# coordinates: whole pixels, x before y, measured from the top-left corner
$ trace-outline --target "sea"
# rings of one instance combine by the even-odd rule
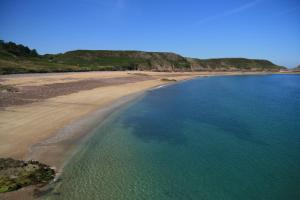
[[[62,175],[49,193],[45,195],[45,199],[100,200],[278,200],[300,200],[300,75],[275,75],[253,75],[202,77],[150,90],[118,111],[113,113],[94,130],[89,136],[78,148],[75,154],[65,166]]]

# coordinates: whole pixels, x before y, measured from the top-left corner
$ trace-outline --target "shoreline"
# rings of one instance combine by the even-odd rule
[[[145,91],[136,94],[132,94],[127,96],[122,97],[114,102],[110,105],[104,108],[100,108],[92,112],[65,126],[61,129],[55,134],[51,137],[32,146],[25,160],[40,160],[51,165],[56,167],[56,170],[59,175],[63,171],[63,167],[67,164],[69,159],[70,159],[76,154],[78,147],[86,141],[89,137],[93,135],[93,131],[103,124],[108,119],[113,115],[122,110],[132,103],[143,97]],[[61,150],[57,151],[57,148],[54,152],[52,147],[65,149],[63,151]],[[63,158],[58,162],[57,158]]]
[[[56,172],[60,173],[63,171],[63,167],[67,164],[69,159],[76,154],[76,148],[91,136],[93,135],[93,131],[99,127],[110,117],[115,114],[120,112],[125,109],[131,104],[143,97],[148,91],[154,90],[166,87],[172,85],[176,84],[180,84],[184,82],[199,78],[204,78],[218,76],[229,76],[268,75],[272,75],[275,73],[234,73],[232,74],[223,74],[203,75],[199,75],[192,77],[187,78],[174,82],[168,82],[157,85],[143,90],[139,92],[123,96],[111,103],[105,108],[101,107],[86,114],[75,121],[65,125],[54,134],[50,137],[42,141],[31,146],[25,160],[40,160],[43,162],[48,163],[55,168],[60,169]],[[48,154],[57,154],[60,152],[49,152],[50,149],[42,148],[47,146],[51,148],[51,145],[56,145],[69,146],[66,152],[62,153],[66,155],[58,155],[54,156]],[[52,158],[55,157],[63,157],[60,163],[55,159],[46,159],[48,158]],[[71,145],[67,143],[72,143]]]
[[[75,91],[70,94],[65,94],[63,93],[57,96],[39,100],[32,103],[3,107],[0,111],[0,136],[2,140],[0,143],[0,157],[12,157],[16,159],[24,159],[28,153],[27,150],[33,145],[42,141],[46,140],[54,135],[67,125],[72,123],[99,109],[109,106],[122,97],[141,92],[146,90],[167,83],[162,81],[159,78],[126,83],[117,85],[108,83],[107,85]],[[186,76],[177,77],[177,81],[181,80],[197,76],[198,75],[184,75]],[[117,80],[120,78],[119,74],[112,73],[113,77],[112,78]],[[25,139],[20,142],[15,140],[21,138]],[[99,79],[103,80],[102,73]],[[13,76],[12,80],[7,81],[16,81]],[[31,84],[31,78],[27,82]],[[63,87],[62,84],[56,87]],[[73,84],[77,84],[75,80]],[[26,143],[24,147],[21,146]]]
[[[104,102],[92,104],[91,109],[85,110],[84,105],[76,105],[77,102],[73,102],[75,105],[65,109],[63,111],[70,109],[79,109],[84,110],[84,112],[80,112],[78,116],[72,118],[57,126],[55,130],[52,129],[47,136],[38,140],[29,146],[22,158],[28,160],[37,160],[56,168],[57,175],[59,176],[62,172],[65,165],[76,153],[76,151],[81,144],[92,135],[93,130],[102,125],[107,118],[125,108],[130,104],[142,97],[147,91],[167,86],[171,84],[178,84],[182,82],[196,78],[215,76],[250,75],[260,75],[275,74],[273,73],[219,73],[201,74],[186,75],[176,79],[176,82],[169,82],[161,81],[161,78],[154,80],[148,80],[135,83],[130,83],[120,86],[111,86],[95,88],[90,90],[85,90],[70,94],[51,98],[44,101],[26,105],[16,106],[19,107],[34,107],[40,104],[45,104],[46,107],[53,103],[51,100],[66,100],[70,103],[71,100],[84,96],[90,97],[89,95],[97,97],[98,93],[106,91],[108,95],[113,95],[107,91],[115,89],[117,93],[127,89],[131,89],[131,91],[116,95],[116,96]],[[33,187],[28,187],[9,194],[7,199],[13,199],[25,194],[29,198],[33,193]],[[169,79],[175,75],[171,76],[167,76]],[[123,87],[118,90],[116,87]],[[42,115],[42,120],[46,121]],[[99,101],[99,97],[95,99]],[[82,99],[78,101],[82,103]],[[0,147],[0,154],[2,153]]]
[[[39,160],[46,163],[49,163],[50,165],[58,168],[57,173],[62,173],[64,167],[72,157],[77,153],[78,147],[91,137],[96,129],[104,124],[111,116],[116,115],[121,112],[129,106],[137,101],[145,95],[149,91],[158,89],[172,85],[182,83],[191,80],[206,77],[204,76],[197,76],[184,79],[179,81],[166,83],[148,88],[142,91],[124,96],[121,97],[104,108],[99,108],[91,112],[75,121],[71,123],[66,125],[53,135],[45,140],[42,141],[31,146],[30,151],[27,156],[25,160]],[[48,155],[51,154],[59,154],[59,152],[51,152],[51,145],[61,145],[64,147],[69,146],[63,154],[57,155]],[[55,159],[53,161],[54,156],[56,158],[60,157],[64,158],[59,162]],[[49,149],[42,148],[50,146]]]

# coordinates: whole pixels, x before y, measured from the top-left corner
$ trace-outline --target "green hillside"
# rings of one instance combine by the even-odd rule
[[[219,71],[230,70],[261,71],[278,70],[282,68],[266,60],[257,60],[241,58],[204,59],[186,58],[180,55],[174,53],[160,52],[126,51],[89,50],[81,50],[71,51],[61,54],[52,54],[40,55],[34,50],[22,45],[18,45],[12,42],[5,43],[4,41],[0,41],[0,74],[29,73],[61,72],[80,71],[93,71],[116,70],[141,70],[164,71]]]
[[[285,67],[282,67],[278,66],[267,60],[252,59],[240,58],[220,58],[218,59],[189,59],[191,66],[192,69],[197,71],[198,70],[250,70],[258,71],[263,70],[271,70],[271,71],[275,70],[275,71]]]
[[[166,70],[179,69],[185,70],[190,68],[190,65],[187,60],[183,57],[179,55],[172,53],[145,52],[139,51],[117,51],[95,50],[79,50],[75,51],[70,51],[63,54],[51,55],[46,55],[50,62],[63,64],[80,66],[81,68],[98,67],[100,66],[117,70],[133,70],[137,69],[144,70]]]

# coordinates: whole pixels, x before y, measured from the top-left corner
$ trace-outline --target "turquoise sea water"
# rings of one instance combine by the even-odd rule
[[[109,118],[103,125],[99,126],[90,138],[80,147],[79,151],[65,167],[61,180],[53,193],[47,196],[51,199],[80,199],[127,200],[220,200],[245,200],[249,199],[296,200],[300,199],[300,75],[263,75],[261,76],[241,76],[201,78],[150,91],[142,98],[125,109]]]

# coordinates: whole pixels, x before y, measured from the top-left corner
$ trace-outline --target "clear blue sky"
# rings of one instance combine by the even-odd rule
[[[229,57],[240,57],[269,59],[277,64],[292,67],[300,64],[300,0],[171,0],[0,0],[0,38],[5,40],[24,44],[32,48],[36,48],[39,53],[56,53],[76,49],[97,49],[163,51],[172,51],[186,56],[204,58]]]

